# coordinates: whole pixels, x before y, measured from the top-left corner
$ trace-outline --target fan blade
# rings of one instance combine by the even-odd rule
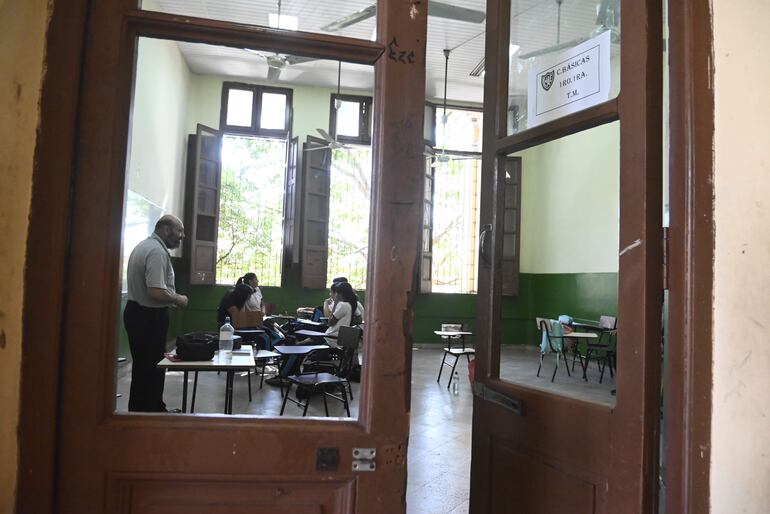
[[[473,68],[469,74],[471,76],[476,77],[483,76],[483,75],[485,68],[485,58],[482,58],[478,64]]]
[[[309,62],[317,60],[316,58],[299,56],[290,55],[285,57],[284,61],[288,64],[292,65],[297,64]]]
[[[281,68],[277,68],[269,65],[268,70],[267,79],[271,82],[275,82],[279,79],[281,72]]]
[[[584,36],[585,37],[580,37],[567,42],[554,45],[527,53],[519,54],[518,59],[525,60],[534,57],[536,57],[554,52],[575,46],[588,40],[590,37]]]
[[[337,20],[319,29],[323,32],[336,32],[351,25],[355,24],[375,16],[376,12],[376,4],[369,6],[354,13]]]
[[[465,8],[439,2],[431,1],[428,4],[428,15],[443,18],[479,24],[484,22],[486,17],[486,12],[482,11]],[[376,12],[376,5],[371,5],[352,14],[335,21],[319,29],[324,32],[336,32],[342,29],[375,16]]]
[[[428,2],[428,15],[432,16],[478,24],[483,23],[486,17],[485,12],[452,5],[438,2],[432,0]]]
[[[323,139],[331,143],[334,143],[335,141],[326,131],[320,128],[316,128],[317,132],[321,135]]]
[[[307,148],[303,151],[308,152],[313,151],[330,149],[332,147],[328,146],[319,146],[317,147]]]

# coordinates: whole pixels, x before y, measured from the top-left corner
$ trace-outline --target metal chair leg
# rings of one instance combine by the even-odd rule
[[[440,380],[442,373],[444,365],[446,358],[447,352],[444,352],[443,359],[442,357],[442,362],[440,366],[437,382],[440,382]]]
[[[348,417],[351,417],[349,406],[349,403],[345,394],[344,388],[344,384],[341,384],[340,386],[342,393],[343,403]]]
[[[568,377],[571,377],[571,374],[568,363],[567,362],[566,355],[563,354],[563,352],[562,352],[562,356],[564,361],[566,372],[567,370]]]
[[[280,416],[282,416],[284,412],[286,404],[292,385],[291,381],[287,389],[287,392],[283,399],[282,406],[280,412]]]
[[[321,387],[321,391],[323,399],[325,412],[325,416],[328,417],[329,415],[328,405],[327,398],[327,392],[326,387],[322,385]],[[344,388],[343,390],[343,396],[344,394]]]
[[[536,376],[539,377],[540,372],[542,367],[544,355],[541,351],[539,366],[538,369]]]
[[[198,377],[198,371],[195,371],[194,383],[192,396],[190,413],[194,413],[195,411],[195,405],[197,389]]]
[[[314,387],[313,386],[313,390],[308,393],[308,396],[304,405],[304,407],[302,416],[305,417],[307,412],[312,395],[316,392],[316,388]],[[299,390],[299,385],[297,389]]]
[[[247,370],[248,389],[249,397],[249,402],[253,401],[252,400],[252,394],[251,375],[250,370]]]
[[[459,356],[458,354],[455,358],[454,365],[452,366],[452,370],[450,373],[450,378],[447,387],[447,389],[449,389],[451,385],[454,375],[457,363],[459,360]]]
[[[559,365],[559,355],[558,353],[556,354],[555,367],[552,375],[551,382],[553,382],[554,381],[556,373],[557,373]]]

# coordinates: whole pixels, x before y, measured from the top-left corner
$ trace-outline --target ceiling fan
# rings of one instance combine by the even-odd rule
[[[313,151],[331,149],[331,150],[338,149],[348,149],[352,147],[343,143],[332,137],[328,132],[321,128],[317,128],[316,130],[327,144],[319,146],[314,146],[305,149],[306,152]],[[340,93],[341,77],[341,61],[338,61],[337,97]],[[336,112],[341,106],[341,101],[339,98],[335,98],[334,107]]]
[[[444,88],[443,95],[443,111],[440,118],[444,136],[444,141],[439,152],[431,151],[426,151],[424,156],[433,158],[433,162],[430,167],[436,167],[443,163],[461,160],[467,160],[480,159],[476,156],[464,155],[447,154],[445,149],[446,141],[446,123],[448,118],[447,111],[447,94],[448,72],[448,63],[451,49],[444,49],[443,51],[445,58]]]
[[[575,46],[600,34],[607,30],[612,30],[612,43],[618,43],[620,39],[620,19],[619,0],[602,0],[598,7],[595,29],[589,34],[563,43],[560,42],[561,16],[561,7],[564,0],[555,0],[558,6],[557,15],[557,31],[556,44],[551,46],[522,54],[518,54],[518,59],[524,60]],[[483,57],[470,73],[469,76],[480,77],[484,75],[485,67],[485,60]],[[518,51],[519,45],[512,45],[509,58],[515,53],[514,48]],[[513,16],[517,17],[527,12],[539,4],[533,6]]]
[[[483,23],[486,17],[485,12],[452,5],[440,2],[430,1],[428,4],[428,15],[448,19],[473,23]],[[322,27],[320,30],[326,32],[335,32],[375,16],[376,12],[376,3],[337,20]]]
[[[264,58],[268,66],[267,80],[271,82],[276,82],[280,76],[282,70],[287,66],[316,60],[315,58],[281,54],[277,53],[273,54],[268,54],[258,51],[246,48],[246,51]]]
[[[560,42],[561,19],[561,8],[564,0],[555,0],[558,6],[557,15],[557,21],[556,44],[548,47],[526,53],[519,54],[518,58],[524,60],[575,46],[588,40],[608,30],[612,30],[612,42],[617,44],[620,40],[620,11],[619,0],[602,0],[598,9],[595,28],[588,34],[563,43]]]
[[[276,82],[279,78],[282,70],[288,65],[303,63],[316,60],[315,58],[305,57],[275,53],[263,53],[259,51],[246,48],[244,50],[248,52],[264,58],[268,66],[267,80],[271,82]],[[280,29],[284,28],[282,25],[281,10],[282,12],[282,0],[278,0],[277,7],[277,15],[274,26],[271,21],[271,27]]]

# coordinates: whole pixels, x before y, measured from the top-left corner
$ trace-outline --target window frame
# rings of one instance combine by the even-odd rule
[[[249,135],[290,140],[292,131],[293,115],[293,89],[288,88],[245,83],[240,82],[224,81],[222,87],[220,110],[220,121],[219,128],[222,134]],[[252,100],[252,108],[251,125],[247,127],[227,124],[227,113],[230,90],[250,91],[253,95]],[[262,99],[264,93],[282,94],[286,96],[286,102],[284,122],[285,129],[264,129],[260,127],[262,107]]]
[[[373,98],[372,96],[331,93],[330,98],[329,123],[329,134],[336,140],[342,143],[371,146],[372,140],[372,136],[371,131]],[[336,125],[337,119],[335,105],[336,99],[349,102],[354,102],[359,104],[359,132],[358,136],[351,136],[341,135],[337,136],[336,131]]]

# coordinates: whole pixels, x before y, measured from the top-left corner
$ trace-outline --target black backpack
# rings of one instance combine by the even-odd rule
[[[213,359],[219,344],[218,334],[211,332],[192,332],[177,336],[176,345],[176,352],[177,356],[180,360],[191,361],[204,361]]]

